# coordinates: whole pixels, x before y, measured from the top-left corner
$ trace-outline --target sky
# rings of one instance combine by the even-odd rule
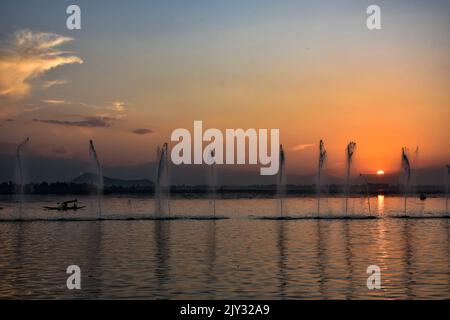
[[[88,140],[94,140],[101,161],[106,165],[133,165],[154,161],[157,145],[170,140],[170,133],[177,128],[192,129],[194,120],[202,120],[205,128],[279,128],[286,155],[287,171],[298,174],[313,173],[317,166],[318,142],[323,139],[328,152],[328,171],[339,172],[344,170],[344,152],[348,141],[356,141],[359,171],[371,173],[381,170],[388,172],[399,171],[401,148],[406,145],[412,152],[419,146],[421,167],[442,166],[449,162],[450,78],[450,3],[446,1],[255,1],[7,1],[0,4],[0,153],[10,153],[28,136],[32,153],[68,159],[88,159]],[[382,30],[368,30],[366,9],[371,3],[381,6]],[[72,3],[81,7],[81,30],[68,30],[66,9]]]

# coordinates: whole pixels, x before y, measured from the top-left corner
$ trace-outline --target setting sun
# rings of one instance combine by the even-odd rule
[[[377,173],[377,175],[384,175],[385,172],[382,170],[378,170]]]

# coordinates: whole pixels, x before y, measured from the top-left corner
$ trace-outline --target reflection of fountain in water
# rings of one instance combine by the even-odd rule
[[[215,152],[213,149],[209,155],[209,156],[206,161],[207,165],[209,165],[208,176],[208,185],[209,201],[211,208],[211,213],[212,211],[214,218],[216,215],[216,199],[217,177],[217,173],[215,156]]]
[[[16,218],[20,219],[22,215],[23,207],[25,200],[25,191],[26,177],[24,165],[23,161],[23,157],[29,142],[29,138],[28,137],[17,146],[16,155],[15,181],[15,197],[18,204],[16,208]]]
[[[327,153],[325,149],[323,140],[320,140],[319,147],[319,152],[318,167],[317,188],[316,193],[317,191],[317,216],[321,215],[320,214],[320,209],[321,189],[321,182],[322,182],[321,178],[321,174],[323,169],[325,165]]]
[[[319,292],[322,296],[322,298],[327,299],[327,298],[325,290],[326,278],[327,280],[326,274],[326,270],[325,268],[327,264],[324,258],[326,257],[326,243],[322,236],[322,231],[321,226],[322,220],[317,220],[317,270],[319,270]]]
[[[286,221],[277,221],[278,225],[278,232],[277,247],[279,251],[279,259],[278,263],[279,273],[279,298],[283,300],[286,296],[286,288],[288,284],[288,276],[286,271],[287,267],[287,256],[285,228]]]
[[[403,260],[404,264],[403,281],[404,281],[406,298],[413,298],[414,296],[412,285],[414,284],[416,275],[414,271],[413,262],[413,257],[414,253],[413,250],[413,246],[411,242],[413,233],[410,231],[412,221],[406,218],[403,222],[403,226],[401,236],[404,243],[404,247],[402,252],[404,252]]]
[[[155,212],[156,216],[164,217],[166,214],[170,216],[170,182],[168,160],[168,144],[164,143],[162,147],[157,147],[157,166],[155,184],[155,204],[156,208]]]
[[[344,245],[345,247],[344,252],[346,260],[347,267],[349,272],[348,275],[348,289],[346,293],[347,294],[346,299],[353,299],[355,283],[354,285],[354,272],[353,257],[352,244],[351,225],[352,221],[348,220],[343,221],[344,233],[343,231],[344,237]]]
[[[353,160],[354,153],[356,150],[356,143],[354,142],[350,142],[347,147],[346,150],[346,174],[345,195],[345,211],[346,217],[348,214],[348,201],[350,190],[350,186],[351,168]]]
[[[217,243],[216,228],[217,230],[216,220],[210,220],[212,221],[207,221],[208,225],[207,232],[207,240],[206,244],[207,248],[206,253],[207,275],[208,294],[212,294],[215,291],[213,287],[216,280],[215,270],[216,256]]]
[[[170,271],[170,265],[169,261],[170,257],[170,221],[166,220],[157,220],[153,222],[155,227],[154,226],[155,248],[156,246],[155,255],[156,264],[155,271],[155,277],[157,281],[158,286],[155,298],[158,299],[167,299],[169,294],[166,286],[170,279],[169,273]]]
[[[406,147],[403,147],[402,150],[401,165],[403,172],[404,180],[404,214],[408,213],[407,212],[407,198],[410,184],[411,174],[411,168],[409,159],[408,155],[408,151]]]
[[[286,192],[285,187],[285,156],[283,148],[281,144],[280,143],[279,160],[279,170],[277,178],[277,197],[279,201],[279,208],[280,216],[283,216],[283,199],[285,195]]]
[[[89,140],[89,151],[91,170],[93,170],[93,181],[95,200],[96,207],[95,210],[98,218],[100,218],[102,213],[102,198],[104,186],[102,169],[96,150],[94,146],[93,140]]]

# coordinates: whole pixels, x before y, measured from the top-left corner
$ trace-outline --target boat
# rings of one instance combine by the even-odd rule
[[[87,206],[79,206],[78,204],[78,200],[76,199],[72,200],[71,200],[58,203],[57,206],[44,206],[43,208],[47,210],[67,211],[70,210],[76,211],[77,210],[83,209]],[[68,205],[71,204],[73,205]]]

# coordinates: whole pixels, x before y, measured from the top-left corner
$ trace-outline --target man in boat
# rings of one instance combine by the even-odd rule
[[[72,200],[66,201],[60,203],[60,206],[61,210],[75,209],[78,208],[77,203],[78,203],[77,199]],[[69,203],[70,204],[73,203],[72,207],[69,207]]]

